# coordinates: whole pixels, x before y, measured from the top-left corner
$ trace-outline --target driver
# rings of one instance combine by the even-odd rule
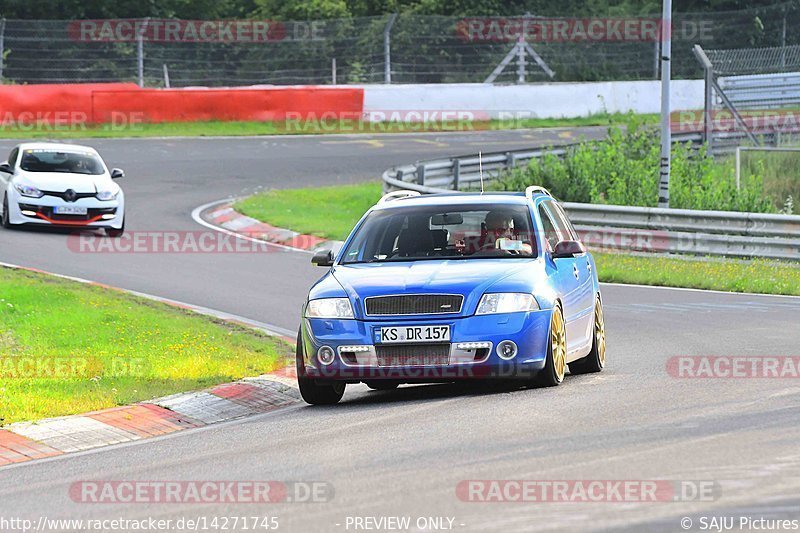
[[[486,214],[485,223],[488,237],[485,248],[488,249],[499,249],[499,239],[517,240],[515,230],[513,216],[507,212],[498,210],[493,210]],[[513,253],[528,254],[532,254],[532,248],[530,244],[522,243],[520,250],[506,250]]]

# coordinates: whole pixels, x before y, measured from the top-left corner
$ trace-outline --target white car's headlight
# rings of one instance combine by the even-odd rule
[[[32,186],[19,184],[14,184],[16,190],[22,195],[27,197],[40,198],[45,194],[37,188]]]
[[[119,194],[119,190],[114,191],[110,190],[105,191],[98,191],[96,195],[97,200],[106,201],[114,200]]]
[[[488,293],[483,295],[477,309],[476,314],[478,315],[519,312],[535,311],[540,309],[535,299],[531,294],[521,293]]]
[[[327,298],[323,299],[309,300],[306,310],[306,318],[327,318],[350,319],[354,318],[353,310],[348,298]]]

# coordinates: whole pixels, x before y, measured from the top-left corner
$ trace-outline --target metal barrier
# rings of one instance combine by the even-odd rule
[[[777,259],[800,260],[800,216],[788,215],[671,209],[608,205],[570,203],[563,204],[584,240],[591,248],[662,253],[675,253],[727,257],[755,257]],[[445,159],[422,161],[389,169],[383,173],[384,190],[409,189],[425,194],[446,193],[469,190],[479,190],[481,178],[477,154]],[[496,179],[500,172],[522,165],[547,153],[562,155],[573,145],[563,145],[547,149],[537,149],[490,153],[482,156],[483,178],[486,182]],[[688,134],[672,137],[679,142],[701,142],[701,134]]]

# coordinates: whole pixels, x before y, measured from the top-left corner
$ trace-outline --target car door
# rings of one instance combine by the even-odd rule
[[[547,264],[548,270],[554,269],[551,275],[562,303],[562,309],[566,323],[568,352],[572,339],[576,337],[574,329],[574,320],[578,316],[580,308],[579,289],[580,282],[575,258],[565,258],[553,259],[552,253],[557,243],[563,240],[557,228],[554,218],[546,208],[543,201],[537,208],[543,234],[545,260]]]
[[[567,344],[568,358],[575,353],[583,355],[592,339],[593,313],[594,307],[594,286],[591,271],[591,264],[587,253],[577,257],[560,259],[554,261],[565,265],[564,270],[559,263],[559,275],[563,275],[568,279],[571,290],[569,294],[564,296],[564,310],[567,327]],[[547,214],[559,241],[568,240],[579,240],[560,206],[555,201],[547,200],[539,204]]]

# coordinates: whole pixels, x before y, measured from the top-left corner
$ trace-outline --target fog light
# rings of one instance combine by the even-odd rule
[[[322,346],[318,352],[317,357],[320,362],[325,365],[329,365],[333,362],[335,357],[335,353],[333,349],[328,346]]]
[[[518,351],[517,345],[512,341],[506,340],[499,343],[496,350],[497,354],[501,359],[508,360],[513,359],[517,355]]]
[[[28,210],[21,210],[21,214],[25,216],[34,217],[38,214],[34,211]]]

